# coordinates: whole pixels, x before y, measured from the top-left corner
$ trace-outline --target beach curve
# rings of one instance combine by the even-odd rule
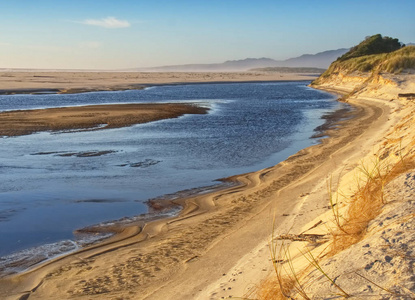
[[[122,240],[83,249],[81,253],[76,252],[25,273],[2,279],[0,285],[17,280],[21,282],[16,286],[7,284],[8,295],[15,298],[22,296],[22,291],[36,290],[30,293],[30,299],[47,298],[57,292],[51,285],[52,281],[59,285],[60,280],[71,278],[71,282],[62,297],[82,297],[128,295],[136,289],[140,291],[139,299],[155,299],[173,287],[183,287],[184,277],[188,279],[189,265],[208,265],[210,254],[232,236],[237,240],[241,233],[236,234],[247,220],[264,213],[272,198],[278,193],[280,198],[283,189],[289,190],[291,185],[323,164],[328,155],[334,155],[363,133],[368,126],[384,115],[382,108],[372,104],[357,104],[352,127],[349,121],[339,129],[328,132],[331,138],[323,140],[322,144],[302,150],[277,166],[260,171],[233,177],[244,184],[209,194],[178,200],[184,207],[183,212],[174,218],[160,220],[147,224],[141,231],[131,235]],[[95,272],[93,267],[87,270],[91,266],[105,266],[109,251],[115,251],[124,263],[112,261],[108,272]],[[238,255],[234,253],[219,260],[225,262],[210,277],[210,281],[221,276],[220,272],[236,262]],[[262,220],[255,238],[259,240],[269,235],[271,228],[263,224],[270,221]],[[292,213],[294,202],[290,204],[286,200],[278,204],[285,207],[280,219]],[[89,280],[81,279],[73,274],[84,273]],[[182,289],[183,299],[189,296],[189,286],[186,291]],[[238,247],[240,253],[246,253],[248,246]],[[192,287],[193,292],[202,284],[196,282]],[[105,280],[104,274],[114,274]],[[160,282],[160,278],[169,278],[169,281],[164,280]],[[39,281],[49,283],[39,285]],[[134,299],[139,295],[134,293]]]

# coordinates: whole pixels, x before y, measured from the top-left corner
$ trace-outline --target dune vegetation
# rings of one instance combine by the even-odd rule
[[[412,72],[415,68],[415,46],[405,46],[401,44],[395,39],[387,37],[383,37],[380,35],[375,35],[367,39],[333,62],[330,66],[314,83],[319,84],[322,79],[341,73],[345,75],[356,72],[373,73],[378,73],[383,72],[399,74],[400,73]]]

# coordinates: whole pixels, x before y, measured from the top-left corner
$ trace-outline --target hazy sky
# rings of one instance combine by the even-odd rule
[[[296,0],[205,0],[201,1],[169,0],[163,1],[153,0],[0,0],[0,68],[47,68],[116,69],[190,63],[211,63],[237,59],[267,57],[275,59],[286,59],[307,53],[312,54],[323,51],[354,46],[367,36],[379,33],[398,38],[404,43],[415,42],[415,0],[347,0],[342,1]]]

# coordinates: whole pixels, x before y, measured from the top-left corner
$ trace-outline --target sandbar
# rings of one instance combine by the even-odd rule
[[[16,136],[29,134],[42,131],[55,131],[98,130],[123,127],[170,118],[176,118],[185,114],[206,114],[208,109],[189,104],[181,104],[167,103],[165,104],[125,104],[103,105],[94,105],[74,107],[65,107],[41,109],[12,111],[0,112],[0,136]]]

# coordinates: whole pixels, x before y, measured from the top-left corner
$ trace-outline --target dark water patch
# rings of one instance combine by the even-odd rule
[[[93,157],[105,155],[117,152],[118,151],[109,150],[105,150],[107,151],[95,151],[77,152],[72,152],[60,154],[56,154],[59,156],[64,157],[74,157],[72,156],[79,157]]]
[[[8,221],[9,220],[17,214],[25,210],[27,208],[11,208],[13,209],[9,209],[1,210],[0,213],[0,222]]]
[[[116,199],[86,199],[84,200],[75,200],[74,203],[112,203],[123,202],[126,200]]]
[[[64,157],[92,157],[105,155],[113,153],[115,153],[118,151],[110,150],[106,150],[104,151],[89,151],[77,152],[57,151],[50,151],[33,153],[30,155],[52,155]]]
[[[144,160],[139,162],[133,163],[129,162],[122,164],[117,165],[117,166],[122,167],[127,167],[125,166],[136,168],[147,168],[151,166],[153,166],[161,162],[160,160],[146,159]]]
[[[45,152],[41,152],[33,153],[30,155],[51,155],[64,153],[66,152],[58,151],[49,151]]]

